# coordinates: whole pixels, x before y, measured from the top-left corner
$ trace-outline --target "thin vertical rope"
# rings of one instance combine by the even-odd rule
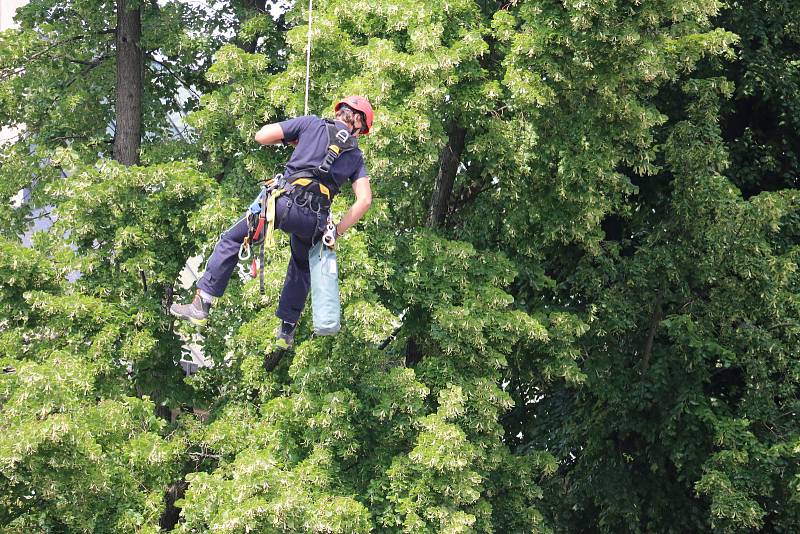
[[[307,45],[306,70],[305,93],[305,109],[304,114],[308,116],[309,110],[308,103],[309,97],[310,75],[311,43],[312,45],[312,16],[313,0],[309,0],[308,17],[308,32]]]

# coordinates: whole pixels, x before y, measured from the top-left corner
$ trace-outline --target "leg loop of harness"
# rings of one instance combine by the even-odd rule
[[[241,245],[238,256],[239,260],[247,261],[251,256],[251,245],[258,244],[258,237],[260,230],[254,227],[253,223],[256,215],[262,212],[263,201],[269,189],[275,181],[277,177],[266,182],[257,196],[248,208],[248,214],[246,218],[248,228],[248,232]]]
[[[278,174],[273,178],[267,180],[259,193],[248,209],[247,221],[248,227],[248,233],[240,247],[238,258],[245,261],[251,258],[251,246],[261,244],[262,253],[261,254],[262,260],[260,265],[253,257],[249,275],[254,278],[263,262],[263,248],[266,235],[265,228],[267,218],[268,204],[273,201],[273,220],[274,218],[274,199],[282,193],[285,182],[282,175]]]
[[[240,249],[240,259],[247,259],[251,257],[250,249],[251,245],[260,244],[258,258],[253,258],[251,266],[250,275],[254,278],[258,272],[260,293],[264,294],[263,266],[264,262],[264,249],[276,245],[274,236],[276,212],[276,201],[281,194],[288,193],[291,197],[290,202],[301,208],[306,207],[319,217],[322,211],[330,206],[330,193],[327,187],[312,180],[305,178],[298,179],[290,184],[280,174],[266,183],[261,192],[250,208],[251,216],[248,216],[249,235],[244,240]],[[315,185],[320,192],[314,192],[307,189],[311,185]],[[258,213],[257,223],[253,225],[253,216]],[[297,194],[293,194],[297,188],[303,189]]]

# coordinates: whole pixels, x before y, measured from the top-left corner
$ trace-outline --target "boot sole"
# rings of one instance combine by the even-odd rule
[[[294,344],[288,344],[285,340],[281,339],[279,339],[275,341],[275,345],[278,350],[280,350],[285,351],[290,349],[293,345]]]
[[[205,327],[207,324],[208,319],[198,319],[188,316],[179,314],[170,309],[170,314],[175,317],[187,321],[196,326]]]

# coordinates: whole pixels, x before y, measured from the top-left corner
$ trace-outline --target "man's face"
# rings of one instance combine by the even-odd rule
[[[354,121],[355,131],[352,135],[357,137],[363,133],[366,128],[366,121],[364,116],[362,112],[354,111]]]

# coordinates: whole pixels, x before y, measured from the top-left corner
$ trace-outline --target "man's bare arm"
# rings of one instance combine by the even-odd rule
[[[255,134],[255,141],[263,145],[271,145],[280,144],[284,138],[284,133],[279,123],[273,123],[264,126]]]
[[[364,177],[355,181],[352,185],[356,200],[337,225],[337,233],[341,235],[348,229],[358,222],[371,206],[372,198],[371,186],[368,177]]]

